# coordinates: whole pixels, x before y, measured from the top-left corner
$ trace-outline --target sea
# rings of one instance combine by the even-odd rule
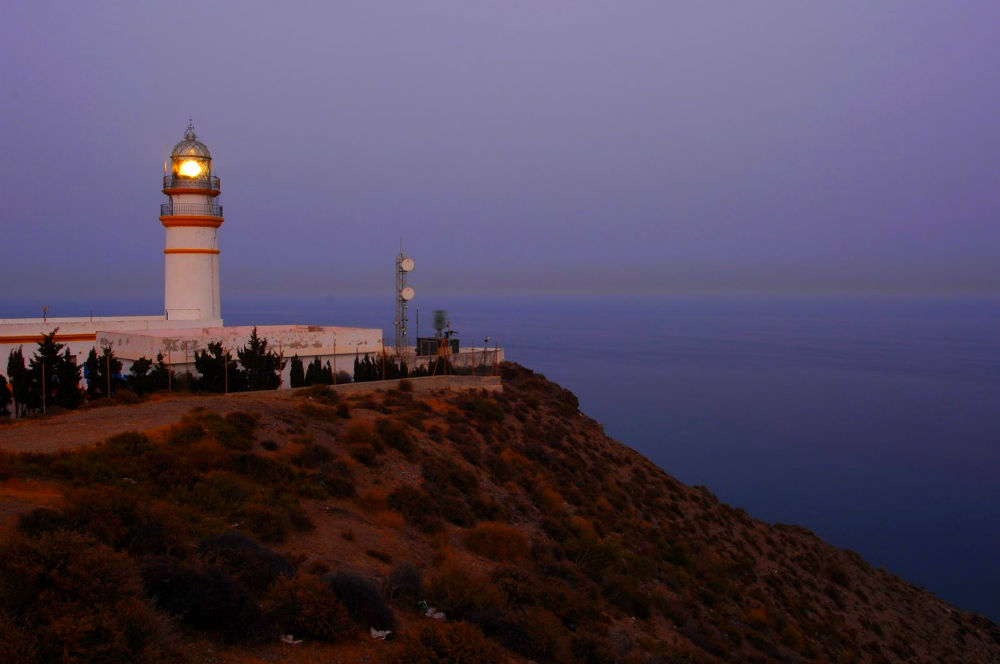
[[[463,345],[502,345],[507,356],[575,392],[583,412],[601,422],[609,435],[641,453],[684,484],[707,486],[719,499],[765,521],[803,525],[833,545],[856,551],[874,566],[882,567],[958,606],[1000,621],[1000,296],[770,296],[765,295],[523,296],[444,296],[414,300],[409,309],[410,334],[432,335],[433,309],[445,309]],[[381,327],[391,344],[395,303],[391,294],[382,297],[280,296],[226,297],[223,314],[227,325],[300,323]],[[50,306],[50,315],[140,314],[158,311],[158,301],[119,300]],[[4,317],[37,315],[34,304],[16,303]]]

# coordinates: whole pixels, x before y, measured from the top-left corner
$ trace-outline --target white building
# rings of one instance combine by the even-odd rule
[[[6,360],[11,351],[21,346],[26,360],[32,356],[42,335],[57,330],[55,341],[65,344],[81,366],[92,349],[109,345],[127,368],[140,356],[153,360],[161,353],[177,374],[194,372],[194,353],[217,341],[234,354],[247,343],[251,327],[223,327],[220,289],[218,232],[224,221],[222,207],[217,201],[222,190],[208,148],[198,140],[190,122],[183,139],[173,147],[161,187],[168,200],[160,206],[160,221],[165,229],[165,274],[163,315],[148,316],[0,319],[0,373],[6,374]],[[297,354],[306,363],[317,358],[352,374],[355,354],[383,352],[382,333],[380,329],[296,325],[258,326],[258,335],[287,358]],[[288,387],[288,365],[281,385]]]

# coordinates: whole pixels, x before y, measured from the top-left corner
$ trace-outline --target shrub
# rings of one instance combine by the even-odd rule
[[[49,533],[59,530],[70,529],[69,522],[61,512],[47,508],[36,508],[18,517],[18,530],[23,534],[32,537],[36,537],[45,533]]]
[[[184,423],[199,425],[222,445],[227,448],[243,451],[251,451],[254,442],[253,435],[259,415],[240,412],[230,413],[223,417],[216,413],[203,408],[193,408],[184,418]]]
[[[399,512],[403,515],[407,522],[417,527],[423,532],[430,534],[441,531],[443,526],[437,504],[430,496],[420,489],[407,485],[403,485],[392,492],[388,497],[388,504],[390,508]]]
[[[138,499],[133,493],[108,487],[99,487],[91,489],[77,489],[67,495],[66,521],[70,529],[90,534],[106,544],[118,550],[125,550],[135,555],[168,553],[177,549],[181,541],[181,527],[171,509],[155,507]]]
[[[396,565],[391,572],[388,579],[390,598],[415,602],[419,601],[423,595],[423,581],[421,573],[415,566],[408,562],[404,562]]]
[[[467,614],[473,611],[488,609],[506,609],[505,599],[499,589],[484,576],[452,563],[444,566],[433,576],[429,579],[427,586],[428,595],[435,605],[442,607],[449,617],[461,619]]]
[[[371,467],[377,465],[377,451],[371,444],[355,443],[349,446],[348,451],[351,456],[366,466]]]
[[[253,534],[264,542],[275,543],[281,543],[287,540],[292,525],[287,514],[278,508],[266,505],[254,504],[243,510],[243,518],[247,527]]]
[[[283,556],[258,542],[249,536],[238,532],[226,532],[203,539],[197,547],[198,553],[205,562],[221,568],[244,583],[253,593],[261,593],[277,580],[283,577],[291,577],[293,568]]]
[[[202,439],[207,434],[204,428],[200,423],[193,421],[183,421],[172,426],[167,437],[167,444],[173,446],[187,446]]]
[[[343,461],[335,461],[321,465],[317,477],[319,482],[331,497],[349,497],[354,496],[356,492],[353,474],[349,466]]]
[[[376,448],[377,452],[382,445],[380,438],[377,434],[375,424],[368,420],[356,420],[349,423],[343,435],[343,440],[348,446],[359,445],[368,445]]]
[[[148,437],[141,433],[133,431],[128,431],[108,438],[103,443],[100,449],[105,452],[111,455],[130,455],[135,456],[148,452],[152,445]]]
[[[474,472],[460,466],[447,458],[433,458],[425,461],[421,467],[422,475],[426,482],[437,490],[447,492],[452,490],[463,495],[470,495],[478,490],[479,482]]]
[[[502,406],[494,400],[486,397],[478,397],[473,400],[471,409],[474,417],[481,422],[502,422],[504,416],[504,412]]]
[[[254,493],[254,487],[244,479],[232,473],[221,471],[210,474],[199,479],[189,488],[179,487],[174,490],[173,495],[179,502],[193,505],[207,512],[230,514],[241,508],[244,504]]]
[[[360,494],[358,498],[359,505],[367,512],[380,512],[386,510],[386,496],[381,490],[375,489],[367,489]]]
[[[473,552],[498,561],[511,560],[527,557],[530,551],[528,539],[518,528],[501,522],[481,522],[465,534],[465,545]]]
[[[30,540],[16,535],[0,545],[0,656],[4,662],[147,662],[172,660],[175,655],[166,623],[143,601],[139,576],[126,557],[84,535],[59,530]]]
[[[400,513],[393,511],[384,511],[376,514],[376,522],[380,527],[389,528],[399,531],[403,530],[405,523],[405,519]]]
[[[262,612],[245,586],[225,573],[221,568],[213,567],[202,568],[184,564],[172,558],[149,558],[142,567],[142,578],[147,595],[153,599],[158,607],[194,628],[204,630],[218,630],[226,641],[236,643],[260,640],[268,634]]]
[[[416,448],[415,444],[406,427],[401,421],[384,418],[378,421],[376,426],[383,443],[389,447],[396,449],[401,452],[404,456],[409,457],[415,452]]]
[[[293,462],[300,466],[311,468],[315,468],[326,462],[333,460],[333,455],[328,448],[317,444],[311,444],[292,458]]]
[[[354,620],[366,627],[373,627],[377,629],[395,629],[395,619],[392,609],[386,604],[381,595],[373,583],[357,575],[344,572],[325,575],[322,579],[336,594]]]
[[[414,629],[403,634],[398,645],[388,656],[388,664],[436,664],[444,662],[451,664],[500,664],[506,660],[503,651],[495,644],[486,639],[480,631],[471,625],[463,623],[444,623],[436,621],[420,622]]]
[[[347,611],[337,595],[329,585],[312,576],[297,576],[293,578],[281,578],[274,585],[269,594],[270,615],[283,631],[324,641],[337,641],[349,635],[355,630]]]
[[[339,394],[334,390],[324,385],[314,385],[301,390],[297,390],[293,395],[297,397],[310,399],[328,405],[336,405],[339,401]]]
[[[569,633],[558,618],[550,611],[539,608],[533,608],[528,610],[526,614],[521,621],[526,637],[517,650],[522,654],[535,660],[548,661],[563,663],[574,662]]]

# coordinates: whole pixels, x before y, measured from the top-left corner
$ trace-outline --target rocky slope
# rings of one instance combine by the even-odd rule
[[[350,397],[317,387],[253,402],[253,411],[216,414],[189,397],[191,410],[177,423],[65,453],[0,455],[0,530],[0,657],[3,661],[88,660],[97,648],[102,661],[389,661],[683,662],[1000,662],[1000,629],[986,619],[963,612],[848,552],[831,547],[802,527],[766,524],[717,501],[707,489],[682,485],[634,451],[606,437],[600,425],[579,412],[574,395],[522,367],[503,365],[504,393],[413,393],[404,389]],[[115,589],[83,581],[94,573],[116,579]],[[370,628],[393,630],[387,642],[371,638]],[[447,616],[446,622],[426,616],[428,604]],[[279,632],[303,643],[281,643]]]

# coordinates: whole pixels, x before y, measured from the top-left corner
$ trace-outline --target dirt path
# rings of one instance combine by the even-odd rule
[[[221,413],[262,409],[271,404],[292,398],[292,391],[283,390],[210,396],[172,395],[133,405],[113,406],[68,412],[47,417],[33,418],[0,426],[0,449],[11,451],[49,452],[97,443],[113,435],[132,430],[142,431],[176,422],[187,412],[196,406],[202,406]]]

